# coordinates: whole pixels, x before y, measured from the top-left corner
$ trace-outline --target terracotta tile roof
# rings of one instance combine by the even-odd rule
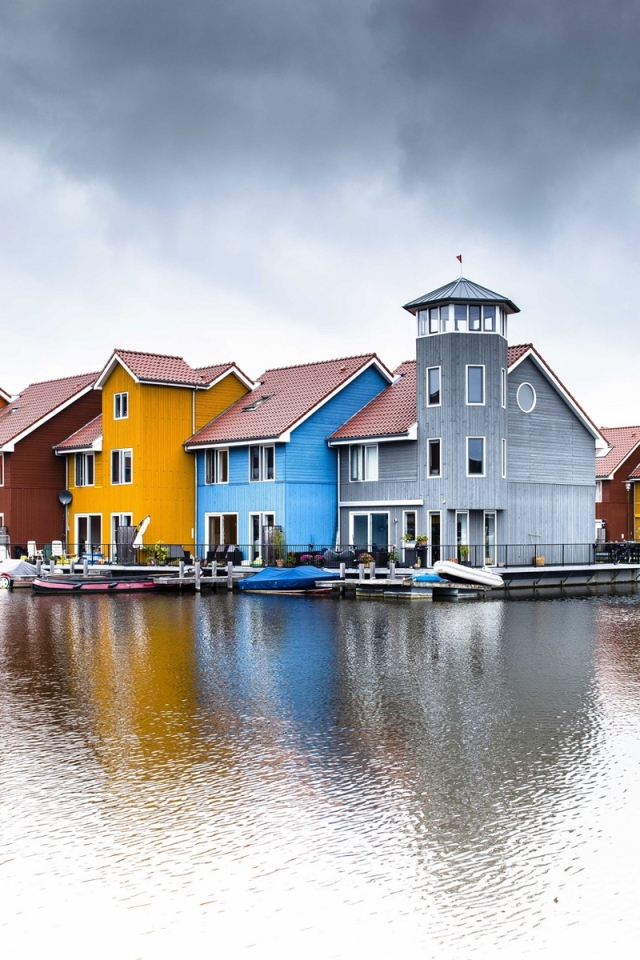
[[[357,373],[373,362],[391,379],[391,374],[374,353],[358,356],[267,370],[259,378],[254,390],[242,398],[195,434],[187,443],[193,445],[271,438],[281,435]]]
[[[71,435],[66,439],[57,445],[54,449],[60,452],[85,449],[90,448],[94,442],[100,438],[102,434],[102,415],[100,414]]]
[[[533,349],[533,344],[529,343],[530,344],[525,344],[510,346],[508,348],[508,366],[511,366],[525,354],[528,350]]]
[[[596,457],[596,477],[602,479],[608,477],[618,469],[640,443],[640,425],[614,428],[601,427],[601,432],[611,448],[605,457]],[[635,461],[631,461],[629,465],[631,469],[636,467]],[[640,452],[637,457],[640,462]]]
[[[400,378],[379,394],[334,433],[330,439],[343,439],[401,435],[405,433],[417,419],[416,386],[416,361],[406,361],[394,371],[394,375]]]
[[[630,478],[635,479],[636,479],[640,478],[640,463],[633,471],[630,475]]]
[[[0,409],[0,446],[6,444],[30,428],[34,427],[41,419],[51,414],[57,409],[95,383],[98,374],[94,372],[55,380],[31,384],[12,402]]]
[[[182,357],[116,349],[111,359],[118,357],[137,379],[142,381],[190,386],[199,386],[203,384],[202,376],[186,363]]]
[[[232,370],[237,370],[247,381],[251,382],[250,378],[233,362],[219,364],[206,366],[192,369],[202,384],[209,385],[215,381],[227,371]]]

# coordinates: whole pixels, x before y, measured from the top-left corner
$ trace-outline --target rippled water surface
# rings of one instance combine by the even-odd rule
[[[2,592],[0,601],[0,943],[12,945],[6,956],[120,957],[348,957],[371,956],[431,957],[600,955],[635,956],[640,928],[636,903],[640,877],[640,600],[636,598],[448,604],[404,604],[269,597],[44,597]]]

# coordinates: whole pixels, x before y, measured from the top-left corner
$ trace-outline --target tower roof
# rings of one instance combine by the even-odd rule
[[[450,301],[473,304],[478,303],[499,303],[505,305],[508,313],[515,313],[520,312],[519,308],[509,299],[498,293],[473,282],[462,277],[430,292],[419,298],[404,305],[404,309],[415,314],[420,308]]]

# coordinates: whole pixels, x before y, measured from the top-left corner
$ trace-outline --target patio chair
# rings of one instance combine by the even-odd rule
[[[52,541],[51,548],[51,556],[59,559],[64,556],[64,551],[63,546],[61,541]]]
[[[27,553],[29,560],[36,560],[38,559],[43,560],[43,550],[38,550],[36,541],[28,541],[27,546]]]

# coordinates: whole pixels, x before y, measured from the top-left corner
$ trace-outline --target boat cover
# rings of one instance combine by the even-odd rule
[[[17,559],[8,559],[0,562],[0,575],[5,574],[14,577],[31,577],[36,575],[36,566],[25,561]]]
[[[290,568],[269,567],[265,568],[255,575],[240,581],[239,586],[240,590],[295,590],[314,589],[317,582],[335,579],[339,579],[339,572],[322,569],[309,565]]]
[[[413,577],[413,580],[417,582],[423,582],[437,584],[442,584],[446,583],[448,584],[451,582],[444,579],[435,573],[422,573],[424,574],[417,575]]]

